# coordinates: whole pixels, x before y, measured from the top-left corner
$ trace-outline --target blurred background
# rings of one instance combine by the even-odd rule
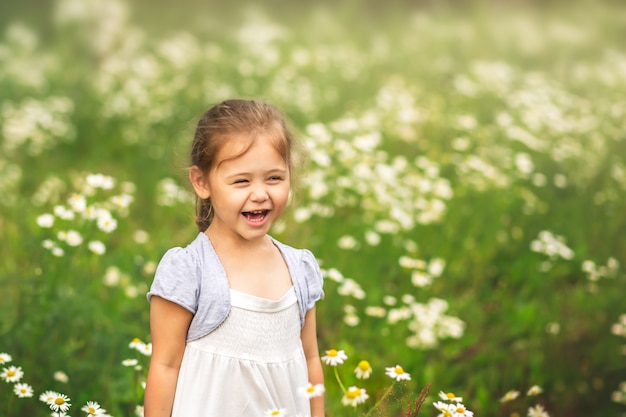
[[[626,416],[626,308],[623,300],[626,276],[626,4],[620,1],[265,1],[261,2],[106,0],[0,2],[0,275],[0,352],[12,356],[0,368],[20,367],[35,397],[19,399],[10,380],[0,385],[0,416],[50,415],[38,396],[50,389],[70,396],[74,416],[88,400],[97,401],[114,417],[140,414],[148,356],[129,345],[149,342],[147,291],[159,258],[171,246],[184,246],[196,236],[192,194],[186,180],[187,155],[196,119],[211,105],[230,97],[265,98],[286,113],[304,150],[292,205],[271,234],[288,244],[313,250],[325,274],[326,299],[318,304],[319,349],[344,349],[349,358],[339,370],[346,384],[364,386],[372,398],[356,412],[363,416],[391,383],[383,368],[400,364],[412,380],[396,386],[374,415],[404,416],[422,388],[430,384],[430,394],[419,415],[438,415],[432,404],[439,391],[456,393],[476,416],[526,416],[539,403],[552,416]],[[328,416],[347,415],[331,368],[326,368]],[[360,360],[369,360],[374,370],[370,380],[357,380],[352,371]],[[526,395],[535,384],[543,391],[537,395]]]

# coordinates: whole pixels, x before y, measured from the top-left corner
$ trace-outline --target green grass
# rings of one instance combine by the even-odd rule
[[[623,45],[626,9],[618,3],[589,4],[581,1],[540,8],[476,2],[463,7],[403,4],[367,9],[350,2],[297,9],[270,2],[265,7],[231,9],[216,3],[211,8],[190,2],[187,9],[154,8],[142,2],[120,3],[76,17],[61,10],[58,21],[26,5],[3,12],[0,53],[0,233],[3,258],[0,285],[5,291],[0,308],[0,351],[11,355],[35,389],[35,400],[14,398],[11,385],[2,383],[0,415],[48,415],[47,408],[36,397],[49,388],[71,396],[73,416],[87,400],[96,400],[114,416],[130,416],[142,401],[141,380],[148,359],[127,346],[134,337],[149,341],[147,292],[155,264],[167,248],[187,244],[195,234],[193,207],[185,178],[186,156],[195,120],[209,105],[231,96],[264,97],[286,112],[308,154],[299,176],[296,199],[272,234],[287,243],[312,250],[329,276],[325,283],[326,299],[318,304],[319,349],[344,349],[350,358],[340,370],[347,385],[364,384],[373,404],[390,382],[383,368],[400,364],[413,378],[396,386],[379,415],[401,415],[429,382],[432,392],[419,415],[437,415],[431,404],[439,391],[454,391],[477,416],[526,415],[528,405],[541,402],[552,416],[615,415],[625,408],[610,398],[626,378],[623,356],[624,339],[610,331],[624,312],[626,149],[626,52]],[[38,227],[36,218],[85,190],[85,177],[92,172],[113,177],[115,188],[87,195],[88,203],[110,207],[118,227],[109,234],[78,214],[74,220],[56,219],[52,229]],[[328,416],[343,416],[346,412],[331,369],[326,367]],[[446,267],[426,285],[414,286],[411,275],[423,273],[434,259],[442,259]],[[549,249],[565,245],[558,253],[531,249],[545,230],[557,237]],[[375,368],[370,380],[356,381],[351,370],[364,358]],[[75,248],[57,240],[58,231],[77,230],[85,240]],[[109,197],[124,194],[134,197],[127,210],[112,207]],[[129,356],[143,360],[144,369],[137,372],[120,364]],[[86,248],[89,240],[103,241],[107,253],[98,256]],[[513,388],[522,392],[520,399],[504,405],[497,400]],[[537,383],[545,392],[526,405],[525,391]],[[57,257],[41,245],[48,238],[65,251]],[[446,336],[446,329],[462,320],[462,335]],[[164,192],[164,179],[179,186],[179,193]],[[65,371],[70,380],[63,384],[52,377],[55,371]],[[592,261],[600,273],[597,279],[582,267]],[[106,273],[119,270],[119,281],[104,283]],[[358,284],[363,293],[348,292],[349,278]],[[402,256],[414,259],[414,266],[400,265]],[[382,317],[367,313],[377,307]]]

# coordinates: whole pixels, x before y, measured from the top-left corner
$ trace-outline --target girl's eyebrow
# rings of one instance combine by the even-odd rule
[[[277,173],[282,174],[286,173],[289,171],[287,169],[279,168],[275,168],[269,170],[264,173],[267,174],[273,174]],[[225,178],[229,178],[241,176],[247,176],[255,174],[252,172],[236,172],[238,173],[229,174],[225,176]]]

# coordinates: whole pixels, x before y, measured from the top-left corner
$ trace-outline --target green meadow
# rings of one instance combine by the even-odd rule
[[[52,410],[38,398],[48,389],[69,397],[69,416],[84,416],[86,401],[96,401],[114,417],[139,415],[149,355],[149,305],[145,297],[160,257],[170,247],[187,245],[195,236],[193,193],[186,179],[187,155],[197,117],[213,104],[231,97],[263,98],[283,110],[293,124],[300,150],[291,204],[271,235],[293,246],[311,249],[325,274],[325,299],[317,304],[320,354],[342,349],[348,358],[336,368],[325,365],[327,417],[362,416],[390,416],[409,416],[421,391],[425,395],[419,416],[443,415],[432,405],[442,393],[454,393],[478,417],[545,416],[626,416],[626,5],[618,1],[483,2],[256,2],[248,5],[185,1],[59,0],[55,2],[2,4],[0,11],[0,286],[0,363],[0,416],[50,416]],[[338,374],[344,385],[364,388],[370,398],[358,407],[343,406]],[[412,379],[393,384],[384,368],[400,366]],[[353,368],[366,359],[374,370],[369,379],[357,379]],[[14,391],[17,382],[30,384],[33,396],[21,399]],[[24,375],[11,381],[11,365]]]

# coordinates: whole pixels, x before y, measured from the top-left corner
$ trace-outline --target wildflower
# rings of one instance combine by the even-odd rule
[[[103,255],[106,251],[106,247],[104,243],[100,241],[90,241],[88,244],[88,249],[94,253],[98,255]]]
[[[409,380],[411,379],[410,374],[406,373],[401,366],[397,365],[394,367],[390,367],[386,368],[386,374],[393,379],[397,381],[404,380]]]
[[[101,408],[101,406],[96,402],[92,401],[88,401],[86,405],[81,408],[81,410],[89,414],[88,415],[87,417],[93,417],[105,414],[106,410]]]
[[[358,364],[354,371],[358,379],[368,379],[372,372],[372,369],[369,362],[365,360],[361,360]]]
[[[89,174],[86,178],[87,185],[93,188],[100,188],[106,190],[114,188],[114,180],[112,177],[101,174]]]
[[[369,397],[364,388],[359,388],[355,386],[351,386],[345,393],[342,399],[342,404],[346,406],[350,405],[355,407],[359,404],[364,403]]]
[[[1,373],[0,372],[0,377],[6,381],[7,382],[19,382],[19,381],[23,376],[23,372],[21,368],[22,367],[9,366],[11,367],[6,368],[5,367]]]
[[[86,206],[86,197],[80,194],[72,194],[68,200],[68,203],[73,211],[78,212],[82,212],[85,210]]]
[[[286,416],[287,414],[286,409],[282,408],[275,408],[277,409],[272,409],[266,410],[264,416],[269,417],[275,417],[273,416],[279,417]]]
[[[53,226],[54,222],[54,216],[51,214],[47,213],[37,217],[36,221],[38,225],[39,226],[43,228],[49,228]]]
[[[506,402],[511,401],[515,399],[519,396],[519,391],[513,390],[512,390],[508,392],[500,399],[500,402]]]
[[[463,399],[464,398],[455,396],[455,394],[451,392],[445,393],[442,391],[439,392],[439,397],[444,400],[449,401],[456,402],[458,403],[463,401]]]
[[[58,205],[53,208],[53,213],[58,217],[64,220],[73,220],[75,217],[75,213],[64,206],[60,205]]]
[[[532,385],[534,386],[530,387],[527,393],[528,396],[534,396],[542,393],[543,392],[542,388],[537,385]]]
[[[139,347],[137,349],[139,352],[146,356],[150,356],[152,353],[152,343],[146,343],[148,344],[143,344]]]
[[[138,360],[136,359],[126,359],[122,361],[122,365],[128,367],[132,367],[137,365],[138,364]]]
[[[335,366],[342,364],[346,359],[347,361],[347,356],[343,350],[330,349],[326,351],[326,355],[321,358],[321,359],[326,365]]]
[[[97,221],[97,225],[99,229],[107,233],[111,232],[117,228],[117,222],[113,217],[109,216],[102,215],[104,216],[99,216],[98,220]]]
[[[83,240],[83,239],[79,232],[72,230],[68,230],[65,236],[65,239],[68,245],[73,246],[77,246],[81,244]]]
[[[66,373],[62,371],[56,371],[53,376],[54,379],[58,381],[63,383],[67,383],[69,380],[69,379]]]
[[[49,404],[54,401],[54,399],[60,395],[57,392],[53,391],[46,391],[39,396],[40,401],[41,401],[49,405]]]
[[[135,349],[136,349],[140,348],[143,344],[143,343],[139,338],[135,338],[130,342],[129,347]]]
[[[455,404],[450,403],[446,403],[438,401],[433,403],[433,406],[438,409],[441,413],[436,417],[452,417],[453,410],[455,409]]]
[[[25,398],[32,397],[33,395],[33,388],[29,384],[23,383],[16,383],[14,387],[14,392],[17,396],[21,398]]]
[[[135,413],[137,417],[144,417],[144,406],[142,405],[137,405],[135,409]]]
[[[5,353],[0,353],[0,364],[4,364],[12,361],[12,357],[9,354]]]
[[[310,399],[313,398],[321,396],[325,392],[325,388],[323,384],[313,384],[309,383],[306,387],[301,387],[299,390],[300,393]]]
[[[60,412],[55,412],[51,413],[51,417],[69,417],[67,413],[63,411],[58,411]]]
[[[549,417],[549,415],[546,410],[545,410],[541,404],[537,404],[537,405],[533,407],[529,407],[528,412],[528,417]]]
[[[55,398],[50,402],[48,404],[53,411],[59,411],[66,412],[71,406],[70,402],[70,398],[63,394],[58,393],[54,393],[56,394]]]
[[[473,416],[473,412],[467,409],[463,404],[459,402],[451,406],[450,409],[451,412],[453,417],[471,417]]]

